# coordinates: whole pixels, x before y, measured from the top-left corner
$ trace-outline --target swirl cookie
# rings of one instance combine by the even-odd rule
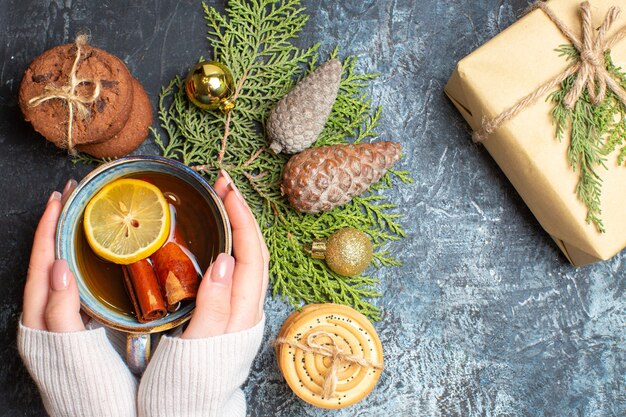
[[[383,368],[383,352],[381,343],[375,330],[367,318],[350,307],[334,304],[315,304],[304,307],[301,311],[293,313],[282,326],[276,341],[276,351],[279,368],[286,381],[295,394],[305,401],[318,407],[334,409],[353,405],[369,394],[379,379]]]

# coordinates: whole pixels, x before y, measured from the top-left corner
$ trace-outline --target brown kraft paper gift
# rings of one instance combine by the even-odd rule
[[[598,168],[602,181],[602,217],[607,233],[599,233],[594,225],[586,223],[587,207],[578,198],[575,192],[579,174],[568,163],[566,154],[569,138],[567,133],[562,142],[557,139],[551,113],[554,103],[546,100],[547,95],[536,100],[514,117],[501,125],[482,142],[521,196],[541,225],[551,236],[570,262],[577,266],[609,259],[626,246],[626,167],[618,166],[615,154],[608,155],[606,161],[607,169]],[[493,118],[563,72],[571,64],[554,50],[562,45],[571,43],[543,11],[537,8],[460,61],[445,88],[446,93],[474,131],[480,130],[484,118]],[[552,12],[579,37],[581,32],[580,0],[553,0],[546,3]],[[607,33],[608,38],[626,25],[626,1],[606,0],[590,1],[594,28],[600,27],[611,5],[619,7],[623,12]],[[611,58],[618,67],[626,68],[626,38],[611,47]]]

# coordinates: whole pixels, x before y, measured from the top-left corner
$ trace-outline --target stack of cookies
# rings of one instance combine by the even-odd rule
[[[152,120],[152,111],[149,98],[142,86],[130,73],[122,61],[110,53],[88,45],[86,36],[80,34],[75,43],[62,45],[52,48],[33,60],[26,70],[20,86],[19,103],[25,119],[50,142],[73,153],[80,151],[99,158],[113,158],[125,155],[136,149],[146,139]]]
[[[383,368],[383,349],[375,329],[366,317],[350,307],[331,303],[327,304],[311,304],[292,314],[284,323],[276,340],[276,352],[279,368],[290,388],[303,400],[318,407],[333,409],[349,406],[358,402],[368,395],[377,383]]]

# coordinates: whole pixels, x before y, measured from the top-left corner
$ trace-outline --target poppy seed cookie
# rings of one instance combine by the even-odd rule
[[[115,158],[123,156],[135,150],[146,138],[148,134],[148,129],[152,123],[152,109],[149,97],[139,81],[133,78],[133,103],[129,118],[126,124],[117,135],[104,142],[93,144],[77,145],[76,150],[87,153],[98,158]]]
[[[72,127],[72,145],[102,142],[117,134],[127,122],[133,100],[132,76],[122,61],[109,53],[88,45],[82,45],[80,58],[76,72],[77,79],[99,81],[101,85],[100,95],[91,103],[87,103],[88,115],[84,118],[74,111]],[[67,147],[68,139],[68,101],[61,98],[53,98],[34,106],[31,100],[44,94],[46,88],[58,88],[68,85],[77,50],[76,44],[66,44],[52,48],[33,60],[26,70],[20,86],[19,103],[25,119],[31,122],[35,130],[57,146],[63,148]],[[94,83],[83,83],[75,88],[75,94],[83,98],[91,96],[94,90]]]

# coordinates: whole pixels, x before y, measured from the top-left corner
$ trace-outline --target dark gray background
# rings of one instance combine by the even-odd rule
[[[411,171],[416,184],[392,189],[389,194],[403,215],[408,238],[388,246],[405,265],[376,272],[381,281],[383,320],[375,324],[385,348],[386,370],[373,393],[358,405],[336,412],[317,409],[298,400],[281,380],[269,342],[292,309],[279,300],[268,300],[266,340],[246,386],[250,416],[626,416],[625,374],[626,258],[623,253],[606,263],[575,269],[568,264],[484,149],[471,144],[467,126],[444,96],[442,89],[458,60],[512,23],[528,3],[523,0],[389,0],[303,1],[311,18],[298,41],[302,47],[320,41],[323,54],[340,45],[340,56],[358,55],[358,70],[382,74],[369,88],[374,105],[384,105],[379,132],[382,139],[401,141],[407,155],[399,167]],[[202,9],[198,1],[46,1],[0,0],[0,27],[3,33],[0,44],[0,246],[0,356],[0,416],[38,416],[44,414],[38,392],[22,366],[15,347],[15,332],[34,229],[51,190],[61,189],[69,177],[80,179],[91,167],[76,165],[62,152],[49,145],[23,121],[15,100],[22,74],[29,62],[46,49],[72,40],[78,31],[90,31],[94,44],[119,56],[146,88],[155,106],[159,88],[177,74],[184,74],[200,55],[208,56]],[[139,150],[144,153],[157,153],[149,142]]]

